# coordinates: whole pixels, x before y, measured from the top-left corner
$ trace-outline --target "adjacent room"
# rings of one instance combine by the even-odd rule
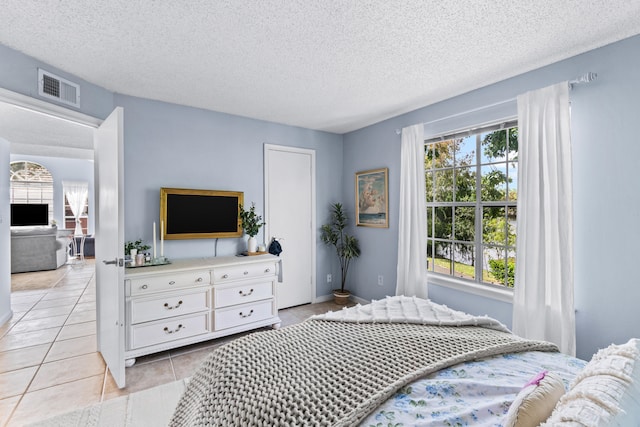
[[[640,291],[629,271],[640,255],[635,237],[640,235],[640,194],[636,172],[640,149],[634,127],[640,108],[640,5],[627,2],[540,4],[518,1],[436,3],[431,1],[383,2],[106,2],[89,7],[77,0],[48,4],[10,0],[0,15],[0,389],[0,425],[204,425],[457,425],[559,425],[560,420],[635,427],[640,419],[640,315],[637,309]]]

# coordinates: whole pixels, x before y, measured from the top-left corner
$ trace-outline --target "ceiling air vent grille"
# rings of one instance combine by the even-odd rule
[[[80,89],[79,85],[62,78],[45,70],[39,69],[38,72],[38,89],[41,96],[51,99],[54,99],[65,104],[80,107]]]

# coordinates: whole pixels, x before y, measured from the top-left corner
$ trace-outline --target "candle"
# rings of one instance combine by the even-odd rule
[[[153,259],[156,259],[156,224],[157,223],[153,222]]]
[[[160,255],[162,259],[164,256],[164,237],[163,239],[164,233],[164,222],[165,221],[161,220],[160,237],[161,246],[160,249]]]

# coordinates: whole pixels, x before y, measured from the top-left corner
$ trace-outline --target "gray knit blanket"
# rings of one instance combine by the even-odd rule
[[[174,426],[348,426],[355,425],[400,388],[418,378],[457,363],[505,353],[528,351],[557,351],[557,347],[550,343],[526,340],[512,334],[498,322],[486,317],[476,318],[424,300],[394,297],[371,305],[354,307],[346,313],[317,316],[299,324],[278,330],[259,332],[236,340],[215,350],[202,364],[191,380],[179,402],[170,424]]]

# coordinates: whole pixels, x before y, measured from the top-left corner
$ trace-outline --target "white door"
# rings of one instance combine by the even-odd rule
[[[97,300],[97,329],[98,347],[117,385],[121,388],[125,386],[124,345],[124,271],[123,260],[124,256],[123,163],[123,109],[118,106],[94,133],[95,154],[95,175],[97,208],[96,219],[95,257]]]
[[[277,299],[278,309],[314,302],[315,296],[315,150],[302,149],[265,144],[265,237],[267,246],[273,237],[278,237],[283,250],[280,256],[282,260],[283,281],[277,284]]]

